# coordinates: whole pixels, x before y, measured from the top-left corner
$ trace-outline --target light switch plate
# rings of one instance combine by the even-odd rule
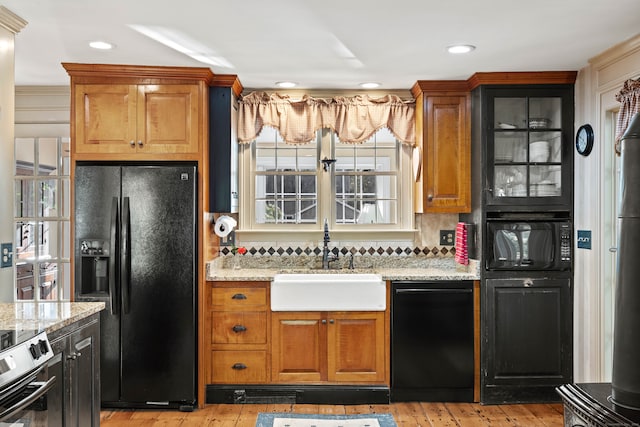
[[[13,254],[12,243],[2,243],[0,246],[0,268],[12,267],[13,263]]]
[[[454,230],[440,230],[440,245],[449,246],[454,246],[455,232]]]

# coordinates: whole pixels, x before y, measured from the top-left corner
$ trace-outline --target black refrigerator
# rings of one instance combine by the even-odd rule
[[[164,163],[150,164],[77,162],[74,183],[75,301],[105,301],[106,309],[101,312],[101,407],[143,408],[160,407],[190,410],[196,406],[196,363],[197,205],[197,169],[195,163]]]

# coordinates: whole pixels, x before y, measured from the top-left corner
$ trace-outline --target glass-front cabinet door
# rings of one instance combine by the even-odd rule
[[[515,89],[511,87],[507,88],[487,89],[484,108],[486,113],[485,128],[486,139],[485,178],[487,205],[503,205],[526,206],[537,205],[572,206],[572,188],[573,158],[571,149],[573,134],[573,88],[562,85],[562,89],[552,87]]]

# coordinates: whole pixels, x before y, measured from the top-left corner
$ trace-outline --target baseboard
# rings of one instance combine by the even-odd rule
[[[390,400],[390,392],[387,386],[362,386],[306,385],[207,385],[206,392],[206,403],[246,404],[251,403],[288,403],[311,404],[338,404],[345,405],[368,404],[388,404]]]

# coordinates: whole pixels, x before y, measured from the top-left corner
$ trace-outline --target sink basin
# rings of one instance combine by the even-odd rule
[[[364,273],[359,274],[331,273],[302,273],[298,274],[276,274],[271,284],[271,311],[384,311],[386,307],[386,286],[380,274]]]

